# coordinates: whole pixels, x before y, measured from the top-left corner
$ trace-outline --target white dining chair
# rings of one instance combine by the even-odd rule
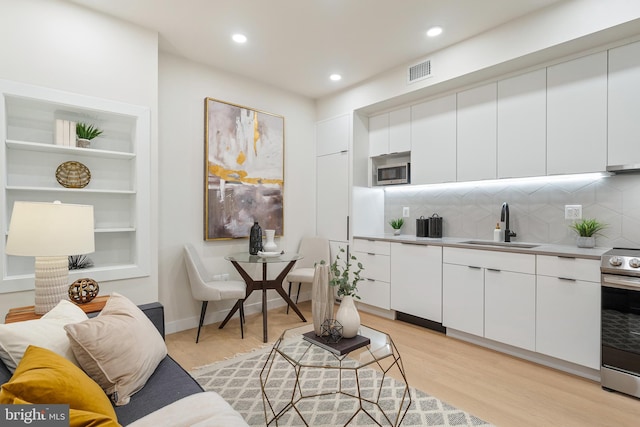
[[[321,237],[302,237],[298,251],[304,258],[299,260],[287,276],[285,280],[289,282],[288,294],[291,299],[292,283],[298,283],[298,289],[295,301],[297,305],[302,282],[312,284],[315,272],[315,264],[324,261],[328,264],[330,263],[330,248],[328,239]],[[287,315],[289,312],[289,307],[287,306]]]
[[[193,245],[185,243],[184,248],[186,266],[193,298],[202,302],[201,312],[196,340],[198,344],[201,327],[202,327],[207,307],[209,301],[217,301],[231,299],[239,301],[241,337],[244,338],[243,324],[244,322],[244,312],[243,303],[246,293],[246,282],[239,280],[214,280],[212,275],[207,269],[201,260]]]

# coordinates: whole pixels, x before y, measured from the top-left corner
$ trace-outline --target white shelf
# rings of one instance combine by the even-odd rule
[[[11,140],[7,140],[6,144],[8,148],[17,150],[34,151],[48,153],[57,153],[72,154],[76,156],[99,158],[124,159],[133,159],[136,155],[135,153],[112,151],[87,148],[83,148],[60,146],[56,145],[31,142]]]
[[[82,192],[82,193],[105,194],[127,194],[132,195],[136,194],[136,191],[130,190],[109,190],[97,189],[75,188],[68,188],[62,187],[58,188],[54,187],[38,187],[16,186],[6,186],[6,191],[16,191],[39,192],[70,192],[77,193]]]
[[[7,81],[0,79],[0,142],[0,181],[0,227],[6,239],[13,203],[19,200],[40,202],[58,199],[66,203],[94,205],[95,231],[95,252],[86,255],[95,263],[93,268],[69,271],[70,281],[87,276],[99,282],[131,279],[149,276],[151,265],[150,197],[151,113],[149,108]],[[0,247],[0,293],[26,291],[34,288],[34,257],[11,256],[4,253],[4,242]],[[91,148],[61,146],[55,144],[55,123],[57,119],[90,122],[104,131],[101,136],[91,141]],[[91,170],[91,181],[85,188],[65,188],[57,183],[55,169],[62,163],[71,160],[80,161]]]

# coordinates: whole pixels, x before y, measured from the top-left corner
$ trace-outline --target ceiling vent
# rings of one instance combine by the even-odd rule
[[[431,61],[428,59],[419,63],[409,66],[407,76],[407,82],[408,84],[412,83],[431,77]]]

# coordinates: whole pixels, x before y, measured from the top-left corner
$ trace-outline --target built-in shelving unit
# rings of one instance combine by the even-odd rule
[[[83,277],[90,277],[99,282],[148,276],[150,267],[150,112],[148,108],[18,83],[0,80],[0,136],[2,143],[0,154],[2,189],[0,193],[0,221],[5,238],[0,251],[2,257],[0,293],[32,289],[34,261],[32,257],[8,256],[4,251],[14,201],[35,201],[50,202],[57,200],[68,203],[93,205],[95,218],[95,253],[87,254],[94,264],[92,268],[70,271],[70,281]],[[103,135],[91,141],[91,148],[84,148],[55,145],[55,119],[90,122],[103,130]],[[58,166],[65,161],[77,161],[87,166],[91,173],[91,180],[85,188],[65,188],[56,181],[55,172]]]

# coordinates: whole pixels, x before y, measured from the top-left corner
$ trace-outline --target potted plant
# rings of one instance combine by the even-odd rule
[[[390,226],[394,229],[394,235],[400,235],[401,229],[404,223],[404,219],[402,218],[396,218],[398,219],[394,219],[389,222]]]
[[[343,326],[342,336],[345,338],[351,338],[357,335],[360,325],[360,318],[353,299],[361,299],[357,294],[357,283],[362,280],[360,273],[364,268],[354,255],[349,255],[340,263],[341,259],[340,254],[345,252],[344,248],[340,248],[335,260],[330,266],[330,270],[331,274],[329,282],[330,285],[337,288],[337,295],[343,299],[336,314],[336,320]],[[358,270],[351,271],[354,262]]]
[[[90,140],[94,139],[104,132],[93,125],[90,125],[82,122],[78,122],[76,125],[77,147],[88,148],[90,144]]]
[[[607,225],[598,221],[595,219],[582,219],[581,221],[575,222],[570,225],[571,228],[578,233],[577,244],[578,247],[587,248],[595,247],[595,236],[599,234]]]

